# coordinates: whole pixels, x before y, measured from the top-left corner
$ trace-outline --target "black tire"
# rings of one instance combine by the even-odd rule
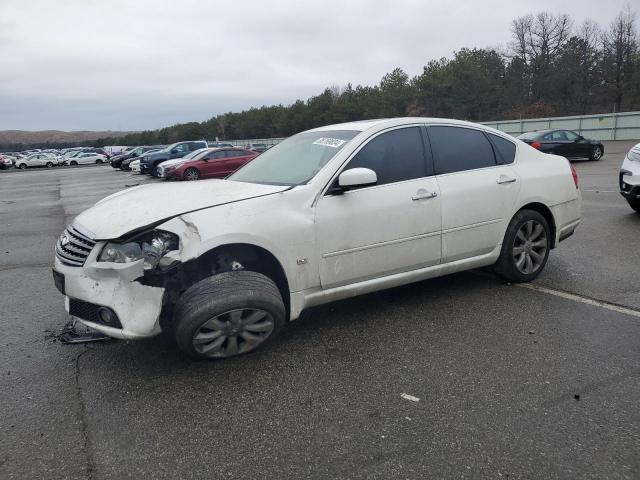
[[[632,209],[637,212],[640,213],[640,200],[636,200],[628,199],[627,201]]]
[[[70,166],[76,166],[78,165],[77,161],[71,161],[70,164]]]
[[[47,168],[51,168],[53,167],[53,163],[51,162],[47,162],[46,165]]]
[[[199,180],[200,176],[199,171],[195,168],[191,167],[191,168],[186,169],[183,175],[183,179],[188,181]]]
[[[545,218],[539,213],[535,211],[525,209],[518,212],[512,219],[505,233],[502,246],[501,252],[498,260],[494,266],[494,270],[507,281],[515,283],[520,283],[532,281],[542,272],[547,261],[552,242],[551,231]],[[543,255],[540,250],[533,252],[542,259],[533,271],[526,272],[516,265],[515,255],[529,255],[523,251],[521,254],[516,253],[515,249],[521,247],[515,245],[521,241],[518,233],[527,226],[528,222],[534,222],[529,225],[541,225],[544,235],[540,234],[546,242],[546,246]],[[531,252],[531,243],[527,248]],[[532,262],[531,256],[528,261]]]
[[[23,170],[27,168],[26,164],[20,164],[19,169]]]
[[[104,162],[100,159],[96,159],[95,163],[97,164],[101,164]]]
[[[597,161],[601,159],[604,152],[602,147],[598,145],[596,145],[593,149],[591,154],[589,158],[593,161]]]
[[[286,311],[280,292],[272,280],[260,273],[242,270],[237,270],[217,274],[198,282],[185,291],[176,304],[173,321],[174,336],[178,346],[184,353],[197,358],[226,358],[249,352],[270,342],[279,333],[286,321]],[[260,343],[253,344],[240,338],[242,334],[232,333],[229,337],[224,333],[219,349],[205,354],[197,350],[194,343],[196,335],[201,335],[202,329],[208,322],[222,318],[230,313],[244,310],[266,312],[274,327]],[[235,344],[235,353],[226,355],[232,335],[236,337]]]

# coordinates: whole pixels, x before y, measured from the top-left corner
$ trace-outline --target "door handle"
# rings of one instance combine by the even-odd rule
[[[495,181],[499,184],[506,184],[516,182],[516,178],[514,177],[510,177],[506,175],[500,175],[500,177]]]
[[[437,197],[437,192],[429,192],[425,190],[421,189],[415,194],[411,196],[412,200],[415,201]]]

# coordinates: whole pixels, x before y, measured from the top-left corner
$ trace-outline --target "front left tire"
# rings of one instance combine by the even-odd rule
[[[199,171],[195,168],[190,168],[186,169],[184,173],[184,180],[190,181],[194,181],[199,179],[200,177]]]
[[[634,200],[628,199],[627,201],[632,209],[637,212],[640,213],[640,200]]]
[[[280,292],[274,282],[266,276],[256,272],[241,270],[235,270],[214,275],[195,284],[185,291],[176,304],[173,325],[175,339],[178,346],[184,353],[197,358],[226,358],[248,353],[270,341],[279,333],[286,321],[286,310]]]

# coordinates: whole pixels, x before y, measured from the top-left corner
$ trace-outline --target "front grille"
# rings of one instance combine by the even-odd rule
[[[56,245],[56,255],[63,264],[74,266],[80,266],[84,265],[86,259],[97,242],[81,233],[72,226],[68,226],[60,237]]]

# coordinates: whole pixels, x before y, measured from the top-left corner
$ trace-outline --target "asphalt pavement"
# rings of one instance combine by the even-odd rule
[[[532,286],[510,286],[486,271],[462,273],[327,305],[307,311],[267,349],[219,363],[186,359],[165,336],[136,342],[118,341],[69,346],[60,344],[55,337],[68,318],[50,274],[55,240],[75,215],[109,193],[151,180],[107,167],[39,170],[0,175],[0,366],[0,479],[250,478],[405,479],[443,478],[580,479],[640,479],[640,251],[637,247],[640,219],[617,192],[617,172],[629,142],[607,143],[605,156],[600,162],[575,162],[583,193],[583,222],[574,235],[552,252],[546,270]]]

